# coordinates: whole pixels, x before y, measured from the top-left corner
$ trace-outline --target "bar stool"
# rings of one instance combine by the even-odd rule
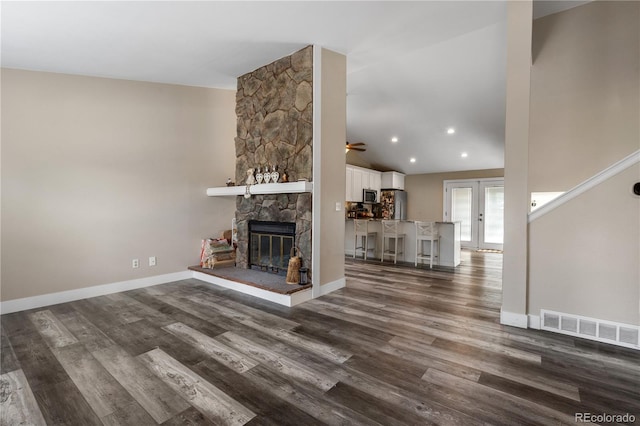
[[[377,238],[377,232],[372,232],[368,231],[370,220],[356,219],[354,221],[354,227],[355,241],[353,258],[355,258],[358,250],[363,251],[363,255],[365,262],[367,259],[367,254],[368,250],[373,250],[375,255],[376,246]],[[368,249],[368,244],[369,238],[372,238],[374,243],[373,245],[373,249]],[[358,242],[359,238],[361,241],[361,245],[362,246],[358,247]]]
[[[398,254],[402,254],[404,258],[404,252],[405,234],[399,233],[399,220],[382,220],[382,247],[381,262],[383,262],[385,256],[393,256],[395,265],[397,262],[397,258]],[[402,241],[401,247],[402,251],[398,253],[398,240]],[[392,251],[391,242],[392,238],[394,241],[394,248]],[[384,248],[388,245],[388,249]]]
[[[439,251],[440,247],[438,229],[436,222],[427,222],[415,221],[416,229],[416,247],[415,266],[418,267],[418,261],[429,259],[429,267],[432,268],[434,256],[439,258]],[[430,250],[428,255],[424,253],[423,249],[425,240],[430,242]],[[435,254],[434,249],[434,243],[437,243],[438,255]]]

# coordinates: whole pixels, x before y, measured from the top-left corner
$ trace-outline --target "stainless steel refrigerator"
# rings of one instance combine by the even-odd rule
[[[387,190],[383,189],[381,192],[381,197],[380,204],[381,202],[382,219],[391,219],[406,220],[407,214],[407,192],[400,190]]]

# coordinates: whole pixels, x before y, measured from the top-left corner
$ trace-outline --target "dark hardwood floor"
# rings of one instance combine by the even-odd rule
[[[640,352],[550,333],[500,326],[501,254],[463,252],[463,264],[453,272],[347,260],[347,288],[290,309],[196,281],[188,280],[1,316],[2,348],[0,393],[2,425],[195,424],[272,425],[359,424],[525,425],[575,424],[575,413],[632,414],[640,421]]]

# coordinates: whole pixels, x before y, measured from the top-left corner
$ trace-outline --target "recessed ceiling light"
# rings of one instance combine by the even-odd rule
[[[414,157],[410,158],[410,162],[413,163],[417,162],[416,161],[416,158],[412,158]]]
[[[455,129],[452,127],[451,127],[447,129],[447,134],[453,134],[455,133]]]
[[[398,142],[398,138],[396,137],[392,137],[391,140],[392,143],[396,143]]]
[[[468,153],[467,152],[463,152],[462,154],[461,152],[461,157],[464,158],[468,157]]]

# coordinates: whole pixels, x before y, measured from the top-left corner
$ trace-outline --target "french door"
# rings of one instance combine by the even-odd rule
[[[461,243],[462,247],[474,249],[487,249],[502,250],[503,238],[504,196],[504,179],[451,180],[444,181],[444,207],[443,220],[452,222],[461,221]]]

